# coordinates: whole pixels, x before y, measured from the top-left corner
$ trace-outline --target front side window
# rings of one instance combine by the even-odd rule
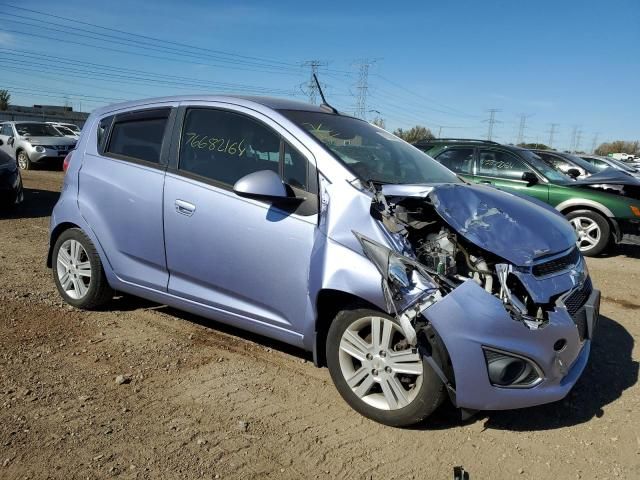
[[[409,184],[461,182],[456,175],[424,153],[395,136],[364,121],[352,117],[313,111],[284,110],[279,111],[297,125],[311,134],[319,143],[361,180],[385,183]]]
[[[54,127],[45,123],[16,123],[15,126],[19,136],[26,137],[62,137],[63,135],[57,131]]]
[[[13,133],[10,124],[4,124],[1,129],[0,132],[1,135],[6,136],[13,136]]]
[[[439,155],[436,158],[440,163],[454,172],[462,174],[471,174],[473,165],[473,156],[474,152],[473,148],[453,148],[444,151]]]
[[[250,173],[262,170],[270,170],[281,175],[283,181],[292,187],[306,190],[308,185],[308,163],[305,157],[294,149],[275,132],[263,124],[244,115],[228,111],[209,108],[195,108],[187,110],[181,139],[179,169],[232,187],[239,179]]]
[[[164,113],[154,117],[152,113],[141,118],[123,116],[121,120],[117,118],[113,126],[108,146],[105,151],[108,153],[125,157],[129,159],[140,160],[156,164],[160,162],[160,155],[164,133],[168,117]]]
[[[521,180],[523,172],[532,172],[528,165],[514,154],[505,151],[493,150],[487,150],[481,149],[479,152],[479,158],[477,175],[517,180]]]

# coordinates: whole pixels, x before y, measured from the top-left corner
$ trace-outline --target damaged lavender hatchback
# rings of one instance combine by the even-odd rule
[[[547,403],[563,398],[577,381],[587,362],[598,317],[600,294],[593,286],[570,224],[551,208],[490,187],[468,184],[423,153],[394,136],[359,119],[339,114],[331,107],[267,98],[198,96],[165,98],[115,105],[95,111],[87,121],[75,151],[68,158],[64,189],[52,215],[48,263],[61,296],[79,309],[105,305],[117,289],[259,333],[311,351],[316,365],[326,365],[340,394],[357,412],[385,424],[404,427],[428,417],[447,397],[466,414],[476,410],[511,409]]]

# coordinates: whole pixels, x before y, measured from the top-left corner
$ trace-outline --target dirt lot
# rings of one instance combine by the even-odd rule
[[[640,478],[640,388],[638,379],[640,287],[640,249],[619,249],[608,257],[588,261],[596,285],[603,290],[602,320],[588,368],[566,400],[550,405],[517,411],[482,413],[467,423],[457,421],[451,408],[443,408],[426,424],[414,430],[393,429],[376,424],[351,411],[332,386],[327,369],[316,369],[303,352],[213,322],[130,297],[115,299],[106,311],[87,313],[62,305],[44,264],[49,216],[62,181],[61,172],[37,171],[24,174],[26,202],[14,213],[0,217],[0,478],[207,478],[406,478],[450,479],[453,465],[464,465],[473,479],[530,478]],[[116,384],[116,376],[125,374],[130,383]]]

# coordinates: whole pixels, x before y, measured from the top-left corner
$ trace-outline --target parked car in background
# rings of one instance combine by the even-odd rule
[[[608,155],[617,160],[620,160],[628,162],[633,162],[637,160],[639,158],[632,154],[624,153],[613,153]]]
[[[75,148],[76,143],[75,139],[65,137],[52,126],[44,122],[20,122],[12,121],[0,123],[0,139],[3,143],[0,149],[15,159],[22,170],[29,170],[36,164],[51,161],[57,161],[61,163],[69,152]]]
[[[23,188],[21,176],[15,159],[5,152],[0,150],[0,209],[19,203],[23,200]],[[0,138],[0,148],[4,142]]]
[[[611,241],[622,243],[640,243],[640,184],[636,178],[622,173],[611,174],[612,168],[580,180],[574,180],[553,167],[551,162],[544,162],[538,154],[526,149],[480,140],[443,139],[417,143],[417,147],[426,152],[448,168],[472,182],[493,185],[503,190],[522,195],[527,195],[552,206],[566,217],[574,227],[578,238],[578,245],[583,255],[592,256],[602,253]]]
[[[81,132],[81,128],[76,125],[72,123],[60,122],[46,122],[55,126],[61,126],[66,128],[70,130],[75,134],[79,136]]]
[[[48,122],[51,125],[61,134],[66,137],[71,138],[78,140],[79,138],[79,133],[74,132],[74,131],[67,127],[63,125],[57,124],[55,124]]]
[[[107,302],[115,290],[144,297],[265,335],[310,351],[317,365],[326,365],[340,394],[359,413],[386,424],[398,426],[416,423],[430,415],[447,396],[462,410],[509,409],[555,401],[565,396],[579,378],[587,362],[598,316],[599,292],[594,289],[571,227],[556,211],[489,187],[468,184],[426,155],[391,134],[359,119],[339,114],[331,107],[270,98],[195,96],[145,100],[101,108],[91,113],[76,150],[71,154],[62,192],[51,218],[48,259],[58,291],[66,302],[80,308],[94,308]]]
[[[602,171],[608,168],[613,168],[640,178],[640,171],[631,164],[609,157],[605,157],[593,155],[580,155],[580,158],[589,163],[595,168]]]

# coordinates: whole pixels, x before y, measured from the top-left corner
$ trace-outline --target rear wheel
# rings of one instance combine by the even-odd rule
[[[603,216],[598,213],[588,210],[574,211],[567,214],[566,217],[574,228],[578,237],[577,245],[582,254],[586,256],[594,256],[602,253],[610,242],[611,234],[609,223]]]
[[[57,240],[53,250],[53,258],[55,262],[52,268],[54,281],[59,292],[65,301],[75,307],[83,309],[94,309],[104,304],[113,297],[113,291],[108,284],[99,256],[91,240],[79,229],[73,228],[63,232]]]
[[[33,164],[30,160],[27,154],[24,150],[21,150],[17,155],[17,161],[18,165],[21,170],[29,170],[33,168]]]
[[[444,385],[415,348],[408,345],[401,328],[395,319],[383,313],[368,309],[345,310],[338,314],[331,325],[326,342],[327,363],[333,381],[340,394],[350,406],[363,415],[376,421],[391,426],[408,426],[424,420],[442,403],[446,394]],[[434,359],[442,365],[440,355],[434,349]]]

